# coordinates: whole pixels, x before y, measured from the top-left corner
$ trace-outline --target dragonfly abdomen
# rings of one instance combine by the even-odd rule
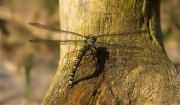
[[[80,63],[83,57],[89,49],[88,50],[88,46],[84,46],[80,49],[75,61],[74,66],[71,70],[71,73],[69,82],[69,86],[72,86],[73,84],[73,82],[75,74],[76,71],[79,66]]]

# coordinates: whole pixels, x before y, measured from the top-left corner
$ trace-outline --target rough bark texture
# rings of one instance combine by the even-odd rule
[[[149,32],[140,34],[109,37],[101,37],[103,38],[98,40],[105,43],[115,44],[121,46],[125,46],[128,48],[118,47],[117,49],[109,48],[99,48],[95,51],[98,66],[94,65],[94,61],[91,56],[85,56],[75,75],[75,85],[71,88],[68,87],[68,83],[71,70],[70,70],[73,66],[73,61],[81,45],[76,44],[62,45],[60,54],[61,56],[59,66],[53,81],[42,103],[44,105],[124,105],[145,105],[143,104],[152,105],[180,105],[180,92],[179,87],[180,83],[176,71],[172,62],[167,57],[163,50],[160,31],[159,18],[159,1],[153,2],[142,0],[60,0],[60,17],[61,29],[76,32],[80,34],[87,35],[91,34],[97,36],[103,34],[107,34],[129,32],[145,29],[149,30]],[[141,49],[131,49],[127,46],[135,46],[143,48]],[[70,38],[64,35],[62,39],[66,40]],[[71,37],[71,39],[78,39],[78,37]]]

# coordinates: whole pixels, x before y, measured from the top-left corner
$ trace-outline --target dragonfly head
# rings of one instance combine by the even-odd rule
[[[91,46],[94,46],[96,41],[96,37],[92,35],[91,36],[87,36],[87,38],[86,43]]]

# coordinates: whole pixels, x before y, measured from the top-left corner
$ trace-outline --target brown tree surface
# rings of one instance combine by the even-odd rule
[[[126,35],[100,37],[97,41],[115,45],[108,47],[100,47],[94,51],[96,55],[96,65],[89,52],[85,55],[76,73],[73,87],[71,89],[68,84],[70,73],[73,66],[73,61],[77,55],[78,50],[82,45],[75,44],[61,45],[60,60],[59,67],[52,83],[42,103],[44,105],[124,105],[142,105],[146,104],[151,105],[176,105],[180,104],[180,83],[176,69],[171,61],[168,59],[166,54],[163,49],[160,27],[159,7],[160,1],[135,0],[137,1],[129,0],[60,0],[60,17],[61,29],[76,32],[85,35],[92,35],[96,36],[104,34],[109,34],[127,32],[133,32],[139,30],[148,30],[147,32],[141,33],[137,33]],[[67,35],[63,35],[62,39],[66,40],[70,37]],[[72,36],[70,39],[78,39],[78,37]]]

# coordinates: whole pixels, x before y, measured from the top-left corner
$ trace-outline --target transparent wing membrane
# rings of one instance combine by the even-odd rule
[[[70,51],[66,53],[65,58],[67,58],[73,55],[74,54],[76,54],[76,57],[78,55],[79,51],[77,48],[76,50]],[[84,56],[83,58],[93,57],[92,56],[92,54],[89,50]],[[94,50],[94,52],[95,52],[95,51]]]
[[[150,31],[148,30],[136,30],[138,31],[127,32],[116,34],[106,34],[95,36],[98,38],[110,36],[112,37],[113,36],[121,36],[134,35],[144,33],[148,33]]]
[[[143,52],[143,48],[135,46],[124,46],[116,44],[110,44],[98,42],[96,44],[98,47],[102,46],[100,47],[110,48],[108,49],[113,49],[126,50],[132,50],[133,51],[138,50],[142,50]]]
[[[84,43],[84,41],[82,40],[47,40],[39,39],[35,39],[33,40],[29,40],[29,42],[34,43],[41,43],[50,44],[57,45],[64,44],[75,43],[73,44],[78,43]]]
[[[70,34],[82,37],[86,37],[82,35],[74,32],[63,30],[62,30],[52,27],[38,23],[32,22],[31,22],[27,24],[34,26],[35,27],[36,27],[47,30],[54,32],[61,33]]]

